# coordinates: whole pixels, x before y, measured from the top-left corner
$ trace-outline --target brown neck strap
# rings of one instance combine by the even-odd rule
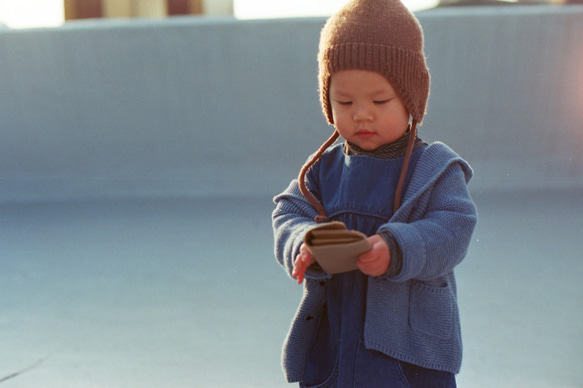
[[[334,131],[333,135],[323,144],[309,161],[301,169],[298,177],[300,190],[303,195],[312,205],[318,213],[314,220],[319,223],[328,222],[329,220],[323,206],[311,193],[307,187],[305,181],[305,177],[310,168],[317,162],[325,151],[338,139],[339,135],[338,131]]]
[[[395,193],[393,213],[396,213],[400,206],[401,205],[403,185],[406,177],[410,159],[414,146],[417,135],[417,124],[416,120],[413,120],[410,133],[405,156],[398,183],[397,188]]]

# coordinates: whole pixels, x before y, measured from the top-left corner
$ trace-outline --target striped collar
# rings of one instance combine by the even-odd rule
[[[374,157],[382,159],[392,159],[404,157],[405,155],[410,133],[410,125],[406,132],[402,137],[391,143],[383,145],[376,149],[371,151],[367,151],[350,142],[346,141],[343,146],[344,153],[347,155],[361,155]],[[417,137],[414,144],[413,152],[428,144],[418,137]]]

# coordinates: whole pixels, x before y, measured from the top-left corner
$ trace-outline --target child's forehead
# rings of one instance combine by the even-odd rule
[[[371,94],[376,94],[394,90],[393,87],[385,77],[378,73],[364,70],[343,70],[332,75],[330,79],[330,89],[336,93],[341,94],[345,94],[357,91],[365,91]]]

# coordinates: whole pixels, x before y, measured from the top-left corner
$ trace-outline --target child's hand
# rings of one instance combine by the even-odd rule
[[[297,257],[294,263],[294,267],[292,273],[292,277],[297,279],[297,283],[301,284],[304,278],[307,268],[314,264],[315,260],[313,256],[306,246],[303,243],[300,247],[300,252]]]
[[[358,260],[357,265],[361,272],[370,276],[379,276],[386,273],[390,264],[390,250],[385,240],[378,234],[370,237],[368,239],[372,247],[371,250],[360,255]]]

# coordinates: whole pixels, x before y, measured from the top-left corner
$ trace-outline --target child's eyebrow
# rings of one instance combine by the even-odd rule
[[[332,94],[343,97],[350,97],[351,95],[351,93],[336,89],[335,89],[331,91],[331,95]]]
[[[382,89],[378,89],[370,93],[370,95],[375,96],[373,95],[385,94],[389,94],[390,92],[390,90],[386,88],[380,88]]]
[[[367,93],[367,95],[371,97],[375,97],[381,95],[390,95],[391,96],[395,93],[390,93],[390,90],[386,88],[379,88]],[[335,89],[330,93],[337,97],[350,98],[355,94],[350,92],[349,91],[337,89]]]

